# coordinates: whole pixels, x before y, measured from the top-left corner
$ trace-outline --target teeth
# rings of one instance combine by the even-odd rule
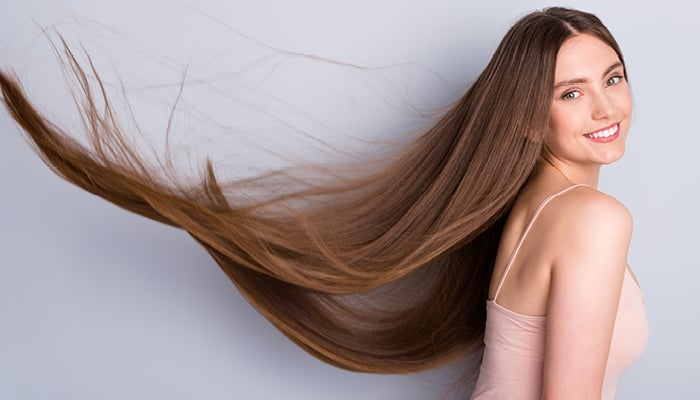
[[[612,127],[608,129],[601,131],[596,132],[589,134],[585,134],[584,136],[588,138],[597,138],[595,139],[609,137],[617,133],[618,129],[618,124],[617,124]]]

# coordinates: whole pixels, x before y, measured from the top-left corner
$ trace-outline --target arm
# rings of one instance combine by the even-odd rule
[[[543,378],[543,399],[550,400],[565,399],[569,400],[600,399],[604,377],[625,268],[632,229],[631,216],[624,206],[611,197],[591,190],[573,192],[567,200],[566,207],[558,207],[559,212],[555,244],[558,249],[553,263],[548,302],[548,311]]]

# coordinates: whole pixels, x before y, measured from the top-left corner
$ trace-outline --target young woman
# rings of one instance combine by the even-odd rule
[[[644,350],[647,327],[641,295],[625,260],[631,232],[631,218],[621,203],[595,190],[601,166],[621,158],[630,121],[631,103],[623,57],[613,37],[595,16],[575,10],[552,8],[526,15],[510,29],[483,72],[459,102],[379,173],[345,179],[338,184],[311,182],[300,186],[299,179],[284,172],[241,181],[219,182],[210,163],[198,186],[171,180],[149,166],[123,136],[99,79],[91,81],[66,47],[67,60],[83,94],[81,112],[93,147],[86,147],[38,114],[10,74],[0,72],[0,85],[6,107],[34,143],[47,164],[67,180],[118,205],[152,219],[185,229],[207,250],[250,302],[285,334],[316,357],[346,369],[374,372],[407,372],[435,367],[486,345],[473,399],[565,399],[613,398],[621,372]],[[296,189],[250,200],[239,195],[241,189],[252,188],[257,192],[287,177]]]
[[[646,345],[648,325],[640,290],[626,263],[632,227],[631,217],[625,207],[613,198],[596,190],[601,165],[616,161],[623,155],[632,111],[632,103],[622,58],[611,39],[588,32],[579,25],[569,22],[570,35],[560,45],[556,59],[552,101],[540,164],[529,183],[523,187],[511,210],[502,234],[489,290],[484,357],[474,399],[526,398],[531,399],[614,399],[619,378],[624,369],[640,356]]]

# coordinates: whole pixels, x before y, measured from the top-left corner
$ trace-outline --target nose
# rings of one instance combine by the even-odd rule
[[[592,99],[591,110],[593,119],[598,120],[606,119],[611,118],[614,113],[615,108],[613,103],[606,92],[603,90],[599,92],[592,95]]]

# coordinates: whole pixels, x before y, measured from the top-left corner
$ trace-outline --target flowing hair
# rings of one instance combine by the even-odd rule
[[[199,182],[192,184],[165,179],[124,138],[96,70],[90,63],[91,80],[65,44],[66,64],[78,83],[80,113],[90,139],[87,147],[41,115],[26,97],[17,79],[7,72],[0,72],[0,84],[5,106],[30,139],[45,163],[64,179],[123,208],[159,222],[184,229],[203,246],[251,304],[291,340],[322,361],[350,370],[384,373],[410,372],[436,367],[479,348],[484,329],[487,290],[504,221],[517,194],[530,177],[543,148],[543,136],[549,121],[557,53],[563,42],[576,34],[593,34],[612,47],[623,61],[617,42],[596,16],[584,12],[561,8],[551,8],[527,14],[510,28],[486,67],[463,97],[380,172],[347,180],[340,184],[311,185],[247,202],[233,194],[238,186],[263,189],[272,176],[219,182],[209,160]]]

